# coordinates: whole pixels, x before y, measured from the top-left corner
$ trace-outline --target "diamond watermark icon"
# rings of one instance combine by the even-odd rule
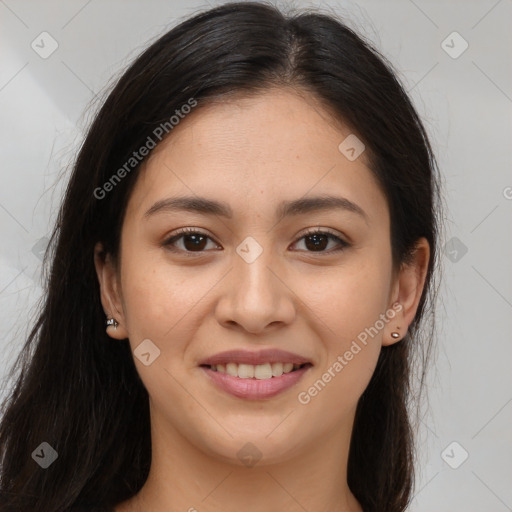
[[[354,134],[350,134],[339,144],[338,148],[341,153],[350,161],[354,161],[365,151],[365,146],[363,142]]]
[[[468,42],[461,36],[458,32],[454,31],[447,36],[441,43],[441,48],[453,59],[457,59],[466,51],[469,46]]]
[[[57,41],[47,32],[43,31],[31,42],[31,47],[42,59],[46,59],[50,57],[57,49],[59,45]]]
[[[160,349],[149,339],[145,339],[136,347],[134,351],[134,355],[146,366],[151,365],[160,355]]]
[[[47,247],[49,243],[49,239],[47,237],[43,237],[38,240],[37,241],[32,248],[31,251],[40,261],[42,261]]]
[[[441,458],[453,469],[457,469],[469,458],[469,454],[458,442],[454,441],[443,450],[441,454]]]
[[[260,256],[264,249],[261,246],[252,236],[247,237],[237,246],[236,251],[248,264],[252,263]]]
[[[444,249],[444,253],[447,258],[454,263],[456,263],[468,252],[468,248],[461,240],[456,237],[452,237],[445,245]]]
[[[251,468],[262,458],[262,454],[260,450],[252,443],[248,442],[236,453],[240,461],[246,466]]]
[[[42,442],[31,454],[34,461],[38,463],[43,469],[47,469],[58,457],[58,453],[54,450],[52,446],[46,442]]]

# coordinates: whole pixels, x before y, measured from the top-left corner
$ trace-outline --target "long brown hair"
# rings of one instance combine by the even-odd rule
[[[12,373],[16,382],[6,400],[0,427],[1,476],[0,481],[1,510],[52,512],[70,510],[77,506],[114,505],[136,494],[148,476],[151,460],[148,395],[138,375],[128,343],[113,343],[107,335],[92,251],[98,240],[108,253],[117,259],[124,212],[141,165],[134,166],[105,197],[99,198],[97,192],[162,123],[193,96],[199,109],[212,98],[233,92],[254,92],[277,86],[292,86],[316,95],[331,113],[358,133],[371,157],[371,168],[386,194],[390,210],[393,259],[396,266],[406,262],[420,236],[429,240],[431,255],[425,287],[415,318],[405,339],[382,349],[375,373],[358,403],[348,463],[348,484],[366,512],[402,512],[410,502],[414,479],[414,448],[409,403],[411,396],[411,368],[423,379],[424,364],[432,344],[432,329],[425,329],[427,312],[432,323],[439,212],[437,167],[425,129],[391,66],[372,46],[334,16],[311,11],[286,15],[271,5],[253,2],[224,4],[190,18],[163,35],[135,60],[115,85],[95,117],[77,157],[44,261],[50,268],[46,275],[44,303]],[[45,470],[33,462],[31,454],[44,440],[58,452],[58,461]]]

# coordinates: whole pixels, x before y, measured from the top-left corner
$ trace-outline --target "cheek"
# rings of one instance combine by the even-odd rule
[[[340,410],[345,410],[355,407],[359,398],[367,386],[375,369],[380,352],[383,330],[387,322],[382,321],[382,315],[386,316],[387,300],[390,284],[390,260],[384,257],[380,258],[375,257],[337,270],[313,279],[302,278],[301,297],[315,315],[309,314],[310,318],[316,318],[315,327],[318,337],[323,343],[321,361],[313,376],[301,390],[305,393],[299,403],[315,403],[311,410],[318,407],[318,414],[322,411],[334,419]]]
[[[136,369],[152,400],[159,410],[167,411],[169,402],[183,400],[183,392],[179,383],[182,379],[175,380],[175,367],[183,365],[183,357],[194,334],[194,323],[193,311],[205,290],[197,288],[197,282],[192,281],[176,267],[174,268],[155,254],[148,251],[144,254],[134,252],[124,258],[122,272],[124,305],[130,344]],[[142,356],[145,352],[151,354],[145,362]],[[187,403],[182,403],[182,407],[187,408]]]
[[[188,347],[192,345],[205,318],[211,311],[213,306],[208,304],[209,292],[213,291],[225,272],[206,267],[171,264],[163,249],[130,251],[123,260],[121,274],[123,286],[122,292],[128,331],[132,352],[145,338],[150,340],[160,349],[160,355],[154,363],[169,369],[187,362]],[[135,360],[140,372],[144,373],[146,367],[141,365]]]
[[[297,294],[308,308],[315,313],[312,317],[318,319],[317,325],[322,326],[322,339],[329,339],[331,344],[336,347],[351,339],[355,338],[361,332],[373,325],[386,310],[391,282],[391,264],[388,258],[355,258],[348,263],[321,273],[311,274],[303,273],[297,280]]]
[[[132,346],[136,346],[140,340],[149,338],[162,350],[167,348],[165,340],[170,338],[179,339],[173,332],[180,328],[180,320],[184,318],[198,300],[199,291],[187,278],[185,273],[165,262],[161,249],[140,251],[128,251],[123,259],[121,277],[123,285],[122,290],[128,331]]]

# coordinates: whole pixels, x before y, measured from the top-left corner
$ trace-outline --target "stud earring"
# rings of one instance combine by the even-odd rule
[[[111,326],[114,326],[114,330],[116,330],[119,323],[113,318],[109,318],[106,320],[106,324],[107,328]]]
[[[391,335],[392,338],[397,339],[401,336],[400,335],[398,332],[392,332]]]

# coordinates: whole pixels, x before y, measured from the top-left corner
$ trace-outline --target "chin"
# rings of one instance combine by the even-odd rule
[[[272,428],[258,431],[251,429],[237,432],[227,429],[233,435],[232,439],[225,431],[222,440],[218,438],[208,440],[202,439],[204,444],[205,440],[207,444],[205,452],[210,456],[230,465],[251,467],[258,465],[257,467],[283,463],[299,455],[300,449],[304,444],[290,429],[277,431],[276,427],[280,422],[274,422]]]

